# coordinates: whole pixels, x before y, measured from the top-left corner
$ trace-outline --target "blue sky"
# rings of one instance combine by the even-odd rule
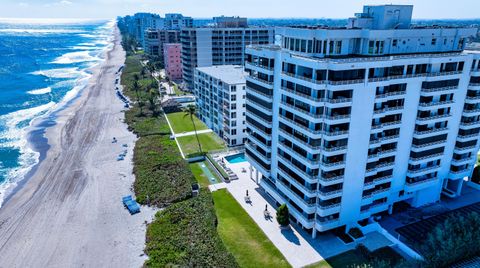
[[[456,19],[469,18],[480,18],[480,0],[412,0],[408,1],[398,0],[394,2],[373,0],[358,1],[354,0],[0,0],[0,18],[113,18],[119,15],[131,14],[141,11],[153,12],[161,14],[176,12],[199,18],[206,18],[218,15],[236,15],[250,17],[268,17],[272,18],[281,17],[326,18],[346,18],[360,11],[363,4],[383,4],[387,3],[402,4],[414,4],[414,18],[452,18]]]

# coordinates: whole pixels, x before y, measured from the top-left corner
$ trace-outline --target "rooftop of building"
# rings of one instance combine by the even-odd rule
[[[201,67],[196,67],[197,70],[222,81],[228,84],[242,84],[246,83],[246,77],[247,73],[244,70],[243,66],[237,65],[217,65],[219,66]]]

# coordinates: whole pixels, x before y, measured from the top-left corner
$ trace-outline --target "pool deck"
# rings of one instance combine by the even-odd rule
[[[250,178],[249,171],[250,165],[248,162],[244,162],[233,164],[227,162],[227,166],[240,178],[225,184],[227,189],[242,207],[250,216],[285,257],[290,264],[294,267],[300,267],[319,262],[326,258],[332,257],[341,253],[355,248],[356,244],[352,243],[348,245],[345,244],[333,234],[328,232],[323,234],[318,235],[316,239],[312,239],[310,234],[294,224],[291,224],[291,228],[285,230],[281,229],[275,218],[276,209],[274,201]],[[366,245],[371,251],[382,247],[391,245],[391,242],[378,232],[366,234],[366,238],[360,242]],[[267,219],[264,215],[265,206],[270,211],[271,217]],[[247,189],[251,200],[250,204],[245,202],[245,196]]]

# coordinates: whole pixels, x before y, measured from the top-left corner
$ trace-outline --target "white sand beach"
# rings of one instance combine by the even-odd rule
[[[116,28],[113,49],[105,54],[106,60],[94,69],[89,84],[69,107],[60,112],[56,125],[47,129],[46,134],[50,147],[45,158],[31,177],[0,210],[0,267],[141,267],[146,257],[142,256],[145,243],[145,221],[150,221],[154,214],[153,209],[142,207],[142,213],[131,216],[121,203],[121,196],[132,193],[133,173],[132,158],[135,135],[129,132],[123,120],[123,104],[115,95],[115,73],[124,62],[125,54],[120,44],[121,36]],[[124,150],[121,144],[128,144],[128,153],[124,161],[117,161],[116,156]],[[113,137],[118,138],[118,143],[111,143]]]

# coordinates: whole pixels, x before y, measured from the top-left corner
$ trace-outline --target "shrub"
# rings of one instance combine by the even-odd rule
[[[465,215],[458,214],[448,217],[443,223],[436,226],[427,236],[427,240],[420,247],[422,254],[425,259],[425,266],[430,267],[447,267],[463,259],[469,258],[480,254],[480,230],[480,217],[478,213],[472,211],[472,213]]]
[[[147,232],[147,239],[146,252],[149,258],[144,265],[148,267],[167,267],[171,266],[186,267],[239,267],[234,258],[226,249],[216,230],[217,220],[212,198],[210,192],[202,190],[199,196],[170,206],[164,210],[157,213],[155,221],[148,225]]]
[[[282,226],[288,226],[289,224],[289,213],[288,208],[286,204],[282,204],[277,210],[276,217],[277,215],[277,222]]]

